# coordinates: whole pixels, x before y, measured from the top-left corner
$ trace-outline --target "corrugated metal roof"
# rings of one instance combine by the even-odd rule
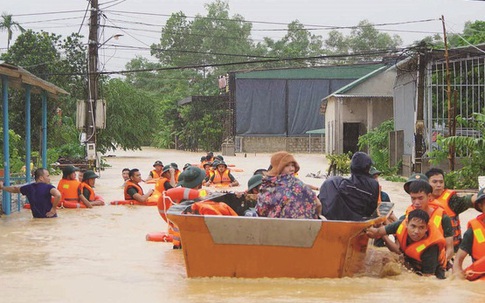
[[[385,67],[385,65],[381,63],[377,64],[353,65],[332,66],[312,67],[292,69],[283,69],[267,70],[244,72],[237,72],[235,75],[237,79],[354,79],[362,77],[378,69]]]

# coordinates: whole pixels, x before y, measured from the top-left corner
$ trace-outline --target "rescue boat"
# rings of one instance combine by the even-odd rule
[[[302,278],[335,278],[352,276],[362,270],[369,240],[364,231],[368,227],[383,222],[392,209],[393,203],[383,202],[379,210],[379,216],[365,221],[338,221],[234,216],[204,216],[185,213],[192,203],[187,201],[171,206],[167,213],[168,218],[178,226],[180,231],[187,277],[208,277],[275,278],[279,277]]]

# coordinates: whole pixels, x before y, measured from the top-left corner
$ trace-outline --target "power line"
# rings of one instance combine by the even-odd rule
[[[197,69],[212,67],[216,67],[240,65],[256,64],[278,62],[307,61],[327,59],[337,59],[357,57],[372,57],[384,55],[387,55],[391,52],[399,52],[396,50],[381,50],[377,51],[349,54],[327,55],[304,57],[269,59],[261,60],[241,61],[225,63],[199,64],[182,66],[166,67],[143,69],[112,71],[99,72],[97,73],[103,75],[124,74],[146,72],[165,71],[174,70]],[[47,76],[58,75],[78,75],[78,73],[54,73],[50,74],[46,74]]]
[[[11,15],[15,17],[32,16],[43,15],[58,14],[73,13],[84,12],[84,10],[71,10],[69,11],[60,11],[48,12],[44,12],[25,14],[21,14]]]

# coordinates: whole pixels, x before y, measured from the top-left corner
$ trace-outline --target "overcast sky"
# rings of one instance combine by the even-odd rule
[[[400,35],[406,45],[427,36],[437,33],[442,35],[443,31],[442,24],[439,18],[445,16],[447,33],[461,33],[466,21],[485,20],[485,1],[455,0],[289,0],[229,0],[230,15],[240,14],[245,20],[254,22],[252,37],[255,42],[261,41],[263,37],[280,38],[285,32],[274,31],[274,29],[286,29],[284,24],[267,24],[270,22],[287,24],[297,19],[308,28],[319,26],[355,26],[360,21],[366,19],[375,24],[389,24],[375,27],[381,31]],[[161,28],[165,23],[171,13],[183,11],[188,17],[206,13],[204,6],[210,0],[98,0],[106,18],[105,25],[121,27],[123,29],[106,28],[100,42],[105,41],[115,34],[124,34],[116,41],[112,38],[100,51],[101,70],[125,70],[125,64],[137,55],[150,58],[148,46],[159,41]],[[0,11],[13,15],[13,19],[27,29],[42,30],[66,36],[78,31],[88,39],[87,15],[82,26],[84,13],[88,5],[88,0],[0,0]],[[7,39],[6,32],[0,32],[0,52],[6,51]],[[326,37],[328,29],[312,30],[312,33]],[[138,48],[128,50],[120,48],[122,46],[132,46]],[[19,32],[14,32],[14,39],[18,36]],[[107,45],[118,44],[118,48]],[[397,25],[389,23],[402,23]]]

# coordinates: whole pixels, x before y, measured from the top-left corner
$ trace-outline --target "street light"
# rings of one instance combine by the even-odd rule
[[[89,95],[86,101],[86,124],[85,122],[86,128],[86,149],[87,159],[89,163],[89,167],[98,168],[99,163],[97,163],[96,148],[96,106],[98,98],[98,80],[99,76],[98,69],[98,50],[109,41],[113,38],[117,40],[122,34],[114,34],[101,44],[98,43],[97,28],[97,21],[96,24],[90,28],[89,46],[88,69],[89,80],[88,81],[88,89]]]
[[[124,35],[122,34],[116,34],[114,35],[113,35],[110,37],[105,41],[101,44],[98,45],[98,49],[102,47],[104,45],[109,41],[114,38],[116,40],[118,40],[120,36],[121,37]]]

